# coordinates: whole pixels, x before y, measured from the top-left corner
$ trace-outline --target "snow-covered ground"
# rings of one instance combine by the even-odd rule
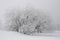
[[[49,35],[59,35],[57,36],[47,36],[44,34],[46,36],[30,36],[21,34],[16,32],[8,31],[0,31],[0,40],[60,40],[59,34],[60,35],[57,31],[57,33],[52,33]],[[47,32],[47,34],[48,34],[48,33]]]

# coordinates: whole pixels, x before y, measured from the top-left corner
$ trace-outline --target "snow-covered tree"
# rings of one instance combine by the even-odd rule
[[[38,33],[42,33],[49,32],[52,30],[53,30],[53,28],[51,24],[51,20],[49,16],[45,13],[43,13],[45,12],[38,9],[32,8],[26,8],[21,11],[19,9],[17,10],[13,9],[15,10],[12,10],[5,15],[7,15],[6,18],[6,28],[9,30],[15,31],[26,34]]]

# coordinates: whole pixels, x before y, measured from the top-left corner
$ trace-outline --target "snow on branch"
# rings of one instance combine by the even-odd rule
[[[44,33],[53,31],[53,27],[54,28],[51,24],[51,20],[49,16],[50,15],[48,15],[43,11],[39,9],[36,9],[32,7],[33,8],[26,8],[22,10],[18,9],[14,9],[6,13],[6,24],[5,22],[6,26],[6,29],[10,31],[15,31],[25,34],[29,34],[29,35],[33,33]]]

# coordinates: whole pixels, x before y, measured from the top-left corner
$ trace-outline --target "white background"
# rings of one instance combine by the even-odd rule
[[[60,5],[60,0],[0,0],[0,13],[3,14],[5,13],[3,12],[7,10],[4,10],[9,8],[10,9],[13,7],[17,7],[18,6],[22,8],[24,8],[27,4],[28,6],[32,5],[36,8],[38,8],[42,9],[46,11],[48,11],[49,14],[52,18],[54,22],[55,27],[56,26],[60,26],[58,25],[60,21],[59,21],[58,17],[59,17],[60,10],[60,6],[59,3]]]
[[[35,8],[39,8],[49,12],[49,15],[53,18],[54,22],[54,25],[57,27],[59,27],[60,25],[59,26],[60,22],[59,20],[60,20],[59,16],[60,18],[59,12],[60,14],[60,0],[0,0],[0,18],[3,19],[3,16],[2,16],[5,12],[6,10],[4,9],[9,9],[7,8],[11,9],[11,7],[15,7],[20,6],[22,8],[23,8],[27,5],[31,6],[30,5],[32,4]],[[4,37],[3,36],[3,38],[4,38]],[[51,38],[50,37],[50,39],[51,39]],[[55,39],[54,38],[54,40],[55,40]]]

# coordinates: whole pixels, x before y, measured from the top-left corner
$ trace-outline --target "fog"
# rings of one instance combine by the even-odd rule
[[[31,7],[29,6],[31,6],[37,9],[37,8],[40,9],[41,9],[45,12],[47,12],[50,17],[51,17],[53,25],[55,26],[57,30],[60,30],[60,13],[59,15],[60,11],[60,0],[0,0],[0,27],[4,28],[2,27],[5,25],[3,25],[5,21],[4,22],[5,18],[4,20],[5,13],[9,10],[13,8],[18,8],[22,9],[26,7],[27,6]],[[21,39],[22,40],[24,39],[27,40],[25,39],[32,40],[30,39],[35,40],[37,39],[38,40],[42,39],[40,40],[58,40],[56,39],[60,40],[60,36],[59,38],[55,37],[56,38],[50,37],[44,37],[46,36],[42,37],[36,37],[38,38],[34,37],[29,37],[25,36],[21,37],[23,36],[19,34],[21,33],[16,33],[15,35],[15,32],[8,32],[0,31],[0,39],[4,40],[7,39],[12,40],[10,39],[14,40],[12,39],[16,40],[19,39],[17,40]],[[59,36],[57,35],[60,35],[60,31],[59,33],[57,32],[58,33],[53,33],[49,34],[50,36],[53,35],[54,36],[55,35]],[[47,33],[46,35],[48,35]],[[8,34],[8,35],[7,36],[7,34]],[[43,34],[42,33],[42,35],[43,35]],[[45,35],[45,34],[44,33],[44,35]]]
[[[17,8],[18,7],[22,8],[21,9],[26,7],[27,5],[30,6],[31,5],[35,7],[36,8],[38,8],[44,10],[45,12],[49,12],[48,13],[51,17],[53,20],[54,26],[59,27],[60,29],[59,25],[60,27],[59,23],[60,25],[60,21],[58,20],[60,20],[59,16],[60,10],[59,12],[60,8],[60,4],[59,6],[60,2],[59,4],[60,0],[0,0],[0,16],[3,17],[2,14],[3,16],[6,11],[6,9],[11,9],[15,7]],[[2,21],[4,18],[1,18]],[[58,28],[57,27],[57,29],[58,29]]]

